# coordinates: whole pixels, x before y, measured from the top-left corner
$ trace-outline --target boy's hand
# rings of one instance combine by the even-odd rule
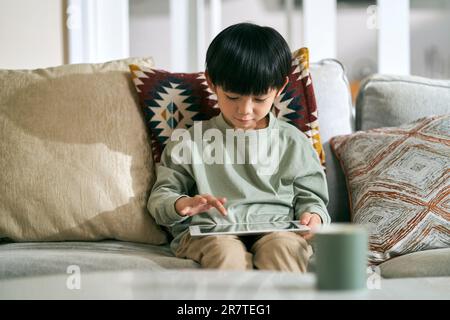
[[[322,223],[321,217],[316,213],[306,212],[305,212],[301,214],[300,219],[300,224],[308,226],[312,231],[321,225]],[[308,239],[312,238],[313,234],[312,232],[309,232],[305,234],[304,233],[303,237],[308,240]]]
[[[192,216],[206,211],[214,207],[224,216],[227,216],[227,211],[223,205],[226,201],[226,198],[217,198],[211,195],[207,194],[203,194],[201,195],[197,195],[193,197],[183,197],[178,199],[175,203],[175,208],[178,214],[182,216]]]

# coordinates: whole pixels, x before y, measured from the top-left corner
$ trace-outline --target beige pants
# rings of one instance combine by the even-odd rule
[[[199,237],[191,237],[189,233],[182,237],[175,256],[182,258],[189,258],[199,263],[203,268],[207,268],[241,270],[253,269],[253,267],[258,269],[297,272],[306,272],[309,259],[312,254],[312,249],[305,239],[298,234],[291,232],[276,232],[258,236],[249,236],[241,237],[230,235],[211,236]]]

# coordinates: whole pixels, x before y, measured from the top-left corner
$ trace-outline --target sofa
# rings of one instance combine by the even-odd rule
[[[18,71],[0,71],[0,121],[0,130],[3,142],[0,168],[3,182],[0,227],[0,279],[5,280],[67,273],[68,266],[77,265],[84,273],[124,270],[140,270],[153,271],[159,276],[161,271],[195,269],[200,266],[193,261],[174,257],[169,247],[170,236],[152,222],[145,206],[154,178],[154,167],[148,146],[148,132],[144,126],[142,114],[127,68],[130,63],[153,64],[153,60],[134,58],[102,64],[65,66],[46,69]],[[374,75],[364,79],[354,108],[343,64],[333,59],[326,59],[310,65],[319,115],[320,133],[326,156],[326,173],[330,194],[329,212],[334,222],[351,222],[350,209],[345,176],[330,146],[330,139],[335,136],[378,127],[399,125],[430,114],[450,113],[450,81],[438,82],[421,78],[384,75]],[[450,277],[450,247],[416,252],[393,258],[378,266],[383,278]],[[82,215],[100,203],[105,204],[97,214],[75,218],[70,214]],[[83,158],[93,145],[97,151],[96,157]],[[66,103],[81,109],[59,110],[58,106]],[[64,225],[57,229],[60,217],[64,216]],[[422,108],[425,101],[433,101],[428,108]],[[123,191],[125,185],[131,186],[129,191]],[[111,165],[104,166],[105,161],[112,161]],[[16,184],[21,176],[24,183]],[[45,146],[51,143],[52,152]],[[309,270],[314,272],[314,261]],[[124,167],[131,172],[120,171]],[[116,170],[110,176],[108,170]],[[20,90],[20,95],[11,96]],[[25,135],[19,139],[15,135]]]

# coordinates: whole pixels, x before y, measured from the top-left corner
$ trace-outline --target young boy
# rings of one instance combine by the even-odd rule
[[[277,120],[270,110],[274,100],[286,86],[291,65],[291,55],[289,47],[281,35],[272,28],[242,23],[226,28],[213,40],[207,51],[205,75],[210,88],[216,94],[221,113],[216,117],[200,123],[203,132],[223,133],[222,140],[216,136],[215,140],[192,138],[197,133],[194,125],[188,132],[193,142],[192,154],[204,149],[203,142],[219,145],[228,157],[239,148],[230,142],[229,130],[243,133],[248,137],[254,137],[267,140],[277,157],[274,161],[278,168],[269,174],[261,174],[261,156],[258,152],[260,162],[236,162],[212,163],[207,158],[202,161],[182,161],[174,156],[184,142],[170,141],[165,147],[160,164],[157,168],[157,178],[148,202],[148,209],[158,224],[168,226],[174,238],[170,246],[177,257],[193,259],[205,268],[237,269],[241,270],[254,268],[298,272],[305,272],[312,250],[305,237],[293,232],[278,232],[254,236],[241,237],[228,235],[216,236],[190,237],[188,225],[203,224],[300,220],[300,223],[313,228],[331,220],[327,212],[328,194],[325,176],[318,157],[310,142],[301,131],[286,122]],[[249,148],[254,147],[254,143],[245,143],[243,153],[255,156]]]

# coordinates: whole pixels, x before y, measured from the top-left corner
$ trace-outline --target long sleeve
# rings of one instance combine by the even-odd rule
[[[189,217],[180,216],[175,209],[175,203],[180,197],[187,196],[189,192],[192,188],[195,182],[191,177],[189,165],[173,163],[170,154],[175,143],[168,143],[161,157],[161,162],[156,168],[156,174],[157,178],[150,195],[147,206],[148,210],[158,224],[171,227],[175,224],[185,220]]]
[[[319,214],[322,220],[323,224],[329,224],[331,220],[326,207],[328,203],[328,189],[325,174],[318,157],[315,151],[308,140],[307,142],[301,150],[298,163],[300,167],[298,171],[300,173],[295,177],[293,185],[294,189],[294,198],[293,203],[295,211],[295,218],[298,219],[303,212],[313,212]]]

